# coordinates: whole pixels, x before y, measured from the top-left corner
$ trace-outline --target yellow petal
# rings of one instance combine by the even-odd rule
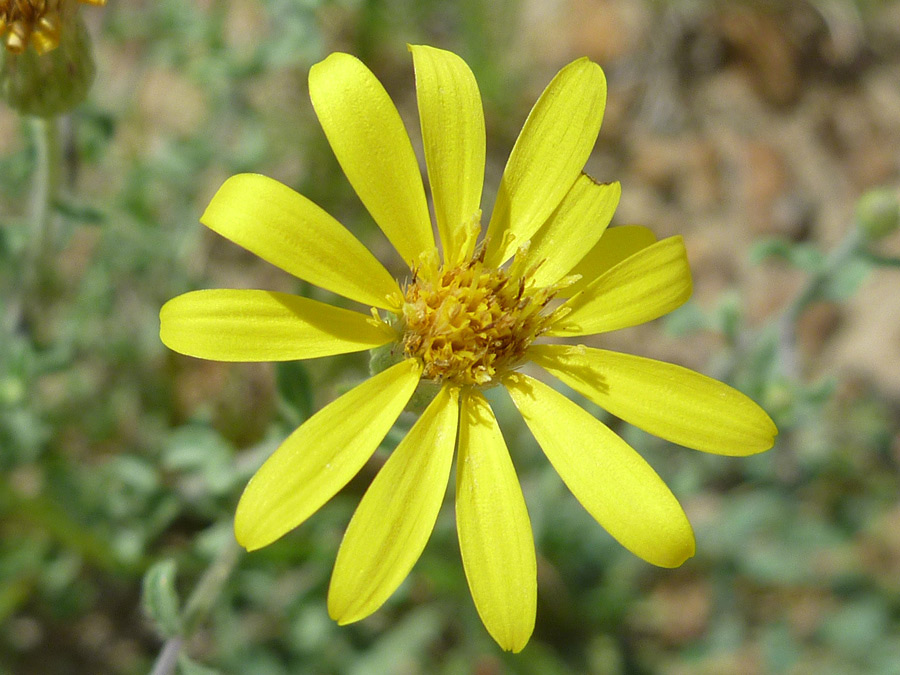
[[[378,609],[404,580],[421,554],[433,529],[446,492],[451,468],[459,414],[457,390],[445,387],[437,395],[390,457],[368,489],[348,526],[338,553],[328,593],[328,610],[332,618],[342,625],[363,619]]]
[[[536,611],[536,563],[533,536],[524,498],[504,440],[488,402],[478,391],[472,390],[464,399],[460,422],[460,435],[457,471],[456,502],[457,526],[462,558],[469,586],[478,612],[489,633],[503,649],[518,652],[526,645],[533,631]]]
[[[690,297],[692,290],[691,276],[682,237],[678,236],[665,239],[639,251],[608,271],[563,305],[571,311],[551,325],[548,335],[573,336],[601,333],[641,324],[659,317],[677,308]]]
[[[559,345],[534,345],[528,352],[533,360],[572,388],[614,415],[650,433],[675,443],[706,452],[725,455],[744,456],[764,451],[772,447],[777,430],[769,416],[755,403],[741,392],[718,381],[682,367],[641,357],[598,349]]]
[[[262,290],[229,290],[221,289],[190,292],[169,300],[160,310],[160,339],[172,350],[194,357],[222,361],[279,361],[305,359],[367,350],[387,343],[396,337],[387,325],[376,326],[372,317],[298,296]]]
[[[310,95],[316,114],[332,148],[347,178],[375,221],[410,267],[417,264],[421,254],[434,248],[434,239],[420,171],[410,140],[397,110],[382,85],[366,66],[350,54],[334,53],[310,69],[309,78]]]
[[[245,488],[238,505],[235,518],[235,532],[238,542],[248,550],[258,549],[269,544],[300,524],[323,505],[355,475],[375,451],[409,400],[419,381],[421,366],[411,359],[395,365],[364,382],[320,410],[295,431],[260,468]]]
[[[559,297],[571,297],[585,288],[608,270],[640,250],[649,246],[656,242],[656,238],[652,230],[643,226],[627,225],[607,228],[600,239],[578,264],[569,270],[568,274],[581,276],[580,280],[559,292]]]
[[[487,262],[498,265],[505,261],[534,234],[553,212],[580,174],[595,143],[600,127],[606,102],[606,81],[601,67],[583,57],[563,68],[548,85],[530,113],[512,151],[502,177],[487,234]]]
[[[562,479],[582,505],[613,537],[634,554],[652,564],[663,567],[677,567],[694,554],[695,546],[692,527],[677,500],[661,479],[643,458],[606,426],[561,394],[535,379],[516,373],[507,378],[505,384],[530,430]]]
[[[481,99],[475,78],[463,60],[451,52],[426,46],[409,46],[415,65],[417,97],[426,161],[438,228],[444,251],[444,261],[453,264],[459,263],[465,237],[464,227],[479,210],[484,176],[485,154],[485,127]]]
[[[526,269],[540,262],[534,277],[535,286],[542,287],[550,285],[565,277],[569,272],[601,238],[618,204],[621,193],[620,183],[604,184],[596,183],[589,175],[581,174],[548,220],[532,238],[526,259]]]
[[[258,174],[239,174],[228,179],[217,192],[201,218],[203,224],[249,251],[299,278],[338,294],[365,304],[385,309],[394,308],[385,298],[399,292],[398,284],[372,254],[344,227],[318,206],[293,190],[273,179]]]

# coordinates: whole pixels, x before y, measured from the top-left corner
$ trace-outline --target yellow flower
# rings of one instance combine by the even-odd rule
[[[211,290],[188,293],[169,301],[161,310],[161,339],[172,349],[192,356],[227,361],[292,360],[380,348],[389,366],[313,415],[283,443],[248,483],[236,511],[236,539],[250,551],[269,544],[306,520],[350,480],[371,457],[419,386],[432,387],[435,396],[370,485],[347,529],[337,557],[327,599],[330,615],[343,625],[374,613],[408,575],[435,526],[457,448],[456,516],[463,564],[475,605],[488,631],[504,650],[521,651],[533,631],[536,601],[536,559],[529,517],[508,450],[483,390],[503,385],[558,474],[591,515],[625,547],[651,564],[675,568],[694,553],[694,533],[678,501],[648,464],[605,425],[547,385],[516,370],[530,360],[620,418],[672,442],[721,455],[748,455],[771,448],[777,431],[768,416],[746,396],[719,382],[677,366],[599,349],[534,342],[541,336],[573,337],[600,333],[653,320],[682,304],[691,293],[691,278],[681,237],[657,241],[645,227],[606,228],[619,199],[620,184],[598,184],[581,172],[599,132],[607,92],[601,67],[582,58],[561,69],[535,104],[511,153],[484,238],[478,243],[486,134],[480,97],[472,72],[457,55],[430,47],[412,46],[419,113],[442,256],[437,251],[422,179],[410,140],[390,98],[373,74],[355,57],[337,52],[312,68],[308,79],[313,106],[342,168],[364,205],[410,268],[410,278],[400,286],[352,234],[312,202],[275,181],[259,175],[235,175],[223,185],[200,220],[208,227],[297,277],[373,308],[370,315],[287,294],[255,290]]]
[[[54,50],[59,46],[64,24],[71,21],[77,6],[74,0],[0,0],[0,37],[4,38],[5,48],[12,53],[21,55],[31,43],[39,55]],[[104,5],[107,0],[77,0],[82,4]]]

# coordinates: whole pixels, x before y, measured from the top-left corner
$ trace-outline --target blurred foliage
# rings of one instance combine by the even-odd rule
[[[610,418],[609,423],[646,456],[683,502],[698,534],[698,555],[677,571],[654,569],[620,548],[567,493],[504,397],[495,403],[528,502],[539,556],[539,609],[535,636],[522,655],[502,654],[483,629],[465,586],[451,509],[445,508],[423,557],[399,591],[370,619],[341,629],[328,618],[324,597],[340,537],[358,500],[401,432],[394,433],[358,478],[307,523],[266,549],[241,557],[227,580],[216,566],[231,552],[231,517],[242,486],[283,437],[333,396],[366,375],[363,355],[273,366],[199,362],[169,353],[158,342],[158,309],[170,296],[199,287],[250,286],[319,294],[203,231],[196,221],[213,191],[231,173],[254,170],[284,180],[322,205],[396,266],[340,172],[305,98],[307,68],[335,48],[357,53],[381,76],[405,113],[415,109],[406,41],[437,44],[462,53],[478,76],[484,97],[489,141],[488,196],[534,94],[528,62],[515,53],[517,19],[530,9],[516,1],[321,0],[145,0],[110,4],[93,18],[99,79],[90,100],[61,124],[65,173],[40,270],[31,270],[28,194],[39,150],[32,126],[11,116],[2,119],[5,151],[0,160],[0,494],[0,673],[147,673],[165,640],[192,628],[178,663],[180,673],[447,673],[857,673],[890,675],[900,662],[900,516],[898,508],[898,402],[865,381],[803,370],[795,334],[797,321],[814,302],[843,303],[859,295],[873,270],[896,268],[898,260],[854,229],[836,246],[782,237],[761,241],[746,255],[751,264],[795,267],[805,283],[783,312],[762,322],[750,318],[741,288],[728,289],[710,306],[691,302],[660,324],[681,341],[712,335],[718,339],[705,371],[729,381],[762,403],[782,429],[777,448],[756,458],[731,459],[681,451]],[[646,3],[652,21],[684,4],[691,13],[713,13],[721,3]],[[875,3],[821,2],[866,20]],[[892,207],[878,201],[876,232]]]

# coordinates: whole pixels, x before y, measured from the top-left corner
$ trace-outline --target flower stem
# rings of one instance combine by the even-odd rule
[[[182,647],[210,612],[237,563],[241,549],[233,537],[229,537],[215,558],[200,579],[187,601],[182,616],[181,629],[180,634],[169,638],[162,647],[150,675],[171,675],[175,670]]]
[[[28,220],[30,231],[23,258],[21,293],[14,315],[20,317],[24,315],[45,272],[48,261],[52,259],[52,247],[53,235],[52,228],[54,204],[57,198],[60,184],[61,153],[57,117],[28,117],[28,121],[31,128],[35,151],[35,158],[28,209]]]
[[[154,665],[150,675],[168,675],[175,672],[180,651],[183,645],[184,639],[180,636],[175,636],[166,641]]]

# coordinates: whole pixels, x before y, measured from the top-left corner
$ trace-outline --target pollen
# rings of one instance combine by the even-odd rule
[[[523,273],[516,261],[507,269],[498,269],[485,265],[483,248],[468,260],[456,266],[438,265],[436,259],[419,265],[405,291],[401,313],[402,346],[406,356],[420,360],[423,366],[423,377],[438,382],[451,382],[460,386],[490,386],[523,362],[527,347],[547,329],[553,314],[548,305],[561,285],[537,289],[530,284],[530,273]]]
[[[31,43],[39,55],[53,50],[59,46],[64,22],[77,5],[75,0],[0,0],[0,36],[7,51],[14,54],[22,54]],[[81,3],[95,5],[103,5],[107,0],[76,0]]]

